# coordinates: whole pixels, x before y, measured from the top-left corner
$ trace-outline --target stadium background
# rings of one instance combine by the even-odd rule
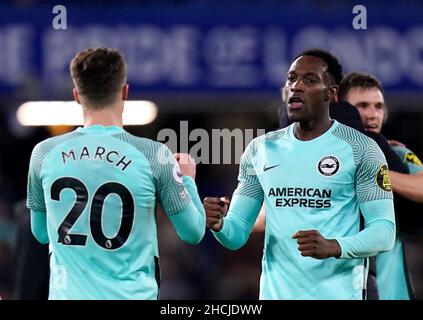
[[[210,133],[212,129],[275,129],[278,125],[281,104],[279,90],[292,57],[302,49],[316,47],[328,49],[339,57],[346,71],[366,71],[379,77],[384,85],[390,115],[383,131],[386,136],[403,142],[423,159],[423,3],[419,1],[374,1],[360,2],[367,7],[367,30],[355,30],[352,25],[354,1],[301,0],[297,1],[219,0],[185,1],[181,0],[137,1],[60,1],[67,8],[67,30],[56,30],[52,27],[54,1],[0,1],[0,295],[5,299],[12,297],[16,267],[15,262],[16,232],[22,211],[16,204],[25,198],[28,163],[32,147],[41,140],[59,132],[57,127],[24,127],[16,121],[16,111],[23,102],[39,100],[72,100],[71,83],[68,71],[69,61],[78,51],[87,47],[106,46],[118,48],[124,53],[128,64],[131,100],[148,100],[156,103],[158,114],[154,121],[146,125],[126,127],[131,133],[155,139],[162,128],[173,128],[178,134],[181,121],[188,121],[189,129],[203,128]],[[252,236],[246,246],[237,252],[231,252],[219,246],[208,230],[202,243],[195,247],[181,243],[164,214],[159,214],[159,238],[162,272],[161,299],[257,299],[263,238],[260,234]],[[230,195],[236,186],[237,166],[232,158],[232,164],[200,164],[197,170],[197,181],[201,197],[213,195]],[[198,141],[190,141],[190,147]]]

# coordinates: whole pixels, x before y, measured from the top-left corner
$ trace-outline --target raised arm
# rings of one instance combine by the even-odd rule
[[[158,192],[158,198],[176,231],[180,239],[191,244],[198,244],[202,239],[205,232],[205,212],[200,200],[195,182],[195,163],[191,157],[187,154],[178,154],[173,157],[167,147],[163,145],[166,162],[160,165],[159,171],[155,173],[156,177]]]
[[[256,174],[253,164],[253,158],[256,153],[255,139],[247,148],[241,158],[240,169],[238,179],[238,186],[233,195],[227,215],[225,216],[219,208],[224,206],[224,200],[219,206],[219,203],[209,203],[206,198],[205,205],[207,217],[207,224],[212,230],[216,238],[221,244],[229,249],[234,250],[238,249],[244,245],[248,239],[254,224],[256,220],[263,202],[263,190]],[[212,204],[216,207],[211,207]]]

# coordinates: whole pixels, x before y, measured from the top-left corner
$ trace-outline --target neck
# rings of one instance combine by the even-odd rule
[[[84,127],[87,127],[93,125],[114,126],[123,127],[122,112],[122,107],[115,105],[111,105],[99,110],[91,109],[83,106]]]
[[[333,121],[328,116],[324,118],[300,122],[296,122],[294,125],[294,135],[300,140],[306,141],[314,139],[318,137],[327,131],[332,125]]]

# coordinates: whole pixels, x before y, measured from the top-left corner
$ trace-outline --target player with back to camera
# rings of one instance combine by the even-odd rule
[[[49,242],[51,254],[50,265],[51,269],[49,299],[157,299],[160,277],[156,217],[156,207],[159,202],[182,240],[192,244],[200,243],[205,231],[205,213],[195,185],[196,165],[188,154],[172,155],[166,145],[147,139],[134,136],[123,129],[122,112],[128,95],[127,70],[123,57],[118,51],[104,48],[82,50],[71,62],[70,69],[74,85],[74,99],[83,106],[84,126],[69,133],[42,141],[33,150],[29,167],[27,205],[31,212],[31,228],[36,238],[43,243]]]

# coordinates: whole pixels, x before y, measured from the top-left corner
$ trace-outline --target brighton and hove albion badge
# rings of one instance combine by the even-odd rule
[[[392,189],[390,180],[389,175],[388,168],[386,164],[385,164],[381,166],[377,173],[376,178],[377,183],[380,188],[385,191],[391,191]]]
[[[337,173],[339,169],[340,165],[340,164],[337,158],[333,156],[326,156],[319,161],[318,166],[318,170],[322,175],[327,176],[331,176]]]

